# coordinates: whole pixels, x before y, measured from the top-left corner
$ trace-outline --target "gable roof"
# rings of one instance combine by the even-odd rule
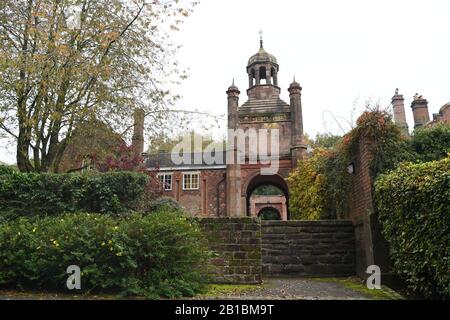
[[[145,162],[146,168],[150,169],[153,168],[157,168],[160,170],[184,170],[207,169],[226,169],[226,151],[216,152],[209,153],[204,152],[200,153],[185,153],[183,159],[180,155],[169,153],[150,154],[146,156]]]

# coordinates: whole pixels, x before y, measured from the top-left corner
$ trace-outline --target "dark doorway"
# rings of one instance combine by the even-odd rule
[[[281,216],[280,212],[276,209],[271,207],[267,207],[262,209],[261,209],[258,215],[258,217],[262,220],[267,220],[271,221],[276,220],[281,220]]]

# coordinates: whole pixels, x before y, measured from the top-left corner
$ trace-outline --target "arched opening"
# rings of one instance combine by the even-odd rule
[[[261,220],[273,221],[276,220],[281,220],[281,215],[279,211],[275,208],[271,207],[265,207],[259,211],[258,216]]]
[[[249,216],[257,217],[263,208],[272,207],[278,211],[281,220],[288,220],[289,218],[288,211],[289,195],[287,184],[282,176],[276,175],[265,176],[261,175],[257,175],[251,179],[247,186],[246,191],[247,212]]]
[[[267,82],[266,76],[267,74],[266,67],[262,66],[259,70],[260,84],[266,84]]]

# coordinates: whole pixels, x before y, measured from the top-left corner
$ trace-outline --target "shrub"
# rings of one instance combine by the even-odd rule
[[[183,210],[183,208],[175,199],[168,197],[160,197],[162,198],[158,198],[155,200],[151,201],[145,211],[145,213],[163,211],[179,211]]]
[[[386,111],[380,110],[378,108],[364,112],[357,120],[357,126],[344,137],[344,140],[348,146],[346,151],[349,155],[354,153],[358,145],[361,138],[365,138],[371,142],[374,153],[374,158],[370,164],[371,176],[374,180],[380,174],[396,168],[399,163],[406,161],[413,161],[418,157],[411,148],[409,144],[409,138],[403,135],[397,125],[393,122],[391,114]]]
[[[10,166],[0,165],[0,175],[4,175],[13,174],[11,173],[15,172],[15,169],[14,168]]]
[[[0,225],[0,286],[10,288],[28,288],[40,290],[65,290],[67,277],[66,270],[69,265],[78,265],[82,272],[81,282],[83,292],[120,292],[127,295],[138,295],[154,298],[162,296],[170,298],[193,295],[201,289],[204,279],[200,265],[204,262],[206,254],[203,237],[196,223],[177,213],[160,212],[153,215],[143,216],[136,214],[126,217],[112,217],[107,215],[80,213],[62,215],[58,217],[26,218],[22,217]]]
[[[450,157],[443,160],[417,164],[406,163],[388,174],[381,175],[376,182],[376,208],[383,227],[383,232],[391,247],[391,256],[394,266],[394,271],[405,280],[409,288],[413,293],[418,294],[431,298],[450,298],[450,161]]]
[[[45,174],[12,172],[14,173],[0,176],[0,212],[9,215],[53,215],[68,212],[84,211],[88,212],[109,213],[115,214],[129,211],[134,209],[148,182],[148,177],[142,174],[129,172],[96,173],[83,175],[69,174]]]
[[[411,145],[414,150],[418,155],[419,159],[423,161],[428,161],[439,160],[445,158],[450,151],[450,124],[438,124],[435,126],[430,128],[426,127],[416,130],[413,135],[411,141]]]
[[[345,154],[340,153],[336,150],[328,150],[321,148],[316,148],[312,153],[311,157],[299,162],[297,167],[290,175],[287,180],[290,192],[290,207],[292,219],[307,220],[334,219],[344,216],[347,210],[347,193],[344,192],[348,189],[349,179],[346,169],[348,162]]]
[[[298,166],[290,175],[287,180],[290,192],[290,202],[291,218],[298,220],[317,220],[321,218],[325,210],[326,201],[325,186],[325,181],[326,177],[322,169],[326,151],[322,149],[316,149],[313,153],[312,157],[298,163]]]

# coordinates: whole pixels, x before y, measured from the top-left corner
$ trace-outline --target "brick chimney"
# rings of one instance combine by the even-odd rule
[[[393,110],[394,114],[394,121],[400,128],[403,134],[407,135],[408,133],[408,127],[406,119],[404,103],[404,99],[403,95],[399,94],[399,89],[396,89],[395,94],[392,99]]]
[[[133,152],[137,155],[142,155],[144,151],[144,127],[145,115],[144,110],[140,109],[136,109],[134,112],[134,131],[132,140],[132,144]]]
[[[419,96],[416,92],[416,94],[412,103],[411,107],[413,112],[414,122],[414,128],[416,129],[421,127],[428,123],[430,119],[428,108],[428,101],[421,96],[422,95]]]

